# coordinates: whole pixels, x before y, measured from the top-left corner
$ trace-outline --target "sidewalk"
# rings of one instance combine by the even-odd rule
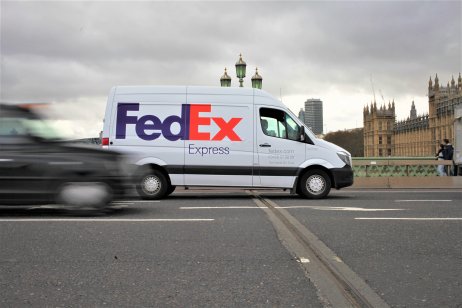
[[[433,176],[428,177],[355,177],[353,186],[350,188],[391,188],[395,189],[404,188],[420,188],[429,189],[433,188],[444,189],[462,189],[462,176],[447,176],[443,177]]]

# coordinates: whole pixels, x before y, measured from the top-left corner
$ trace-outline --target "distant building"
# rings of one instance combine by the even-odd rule
[[[310,127],[313,132],[318,135],[323,133],[323,105],[321,99],[309,99],[305,102],[304,117],[304,123],[309,127]],[[300,112],[299,115],[300,117]]]
[[[386,106],[381,106],[377,108],[376,102],[372,103],[370,107],[366,106],[364,110],[363,118],[364,132],[364,157],[389,156],[393,156],[393,129],[395,121],[395,102],[390,103]]]
[[[448,82],[447,87],[443,87],[439,82],[437,74],[434,81],[430,78],[428,86],[429,108],[429,114],[418,116],[414,102],[412,102],[410,113],[407,119],[400,121],[396,121],[395,106],[395,101],[386,105],[377,107],[376,103],[374,102],[364,108],[363,114],[364,134],[364,157],[383,156],[434,156],[438,149],[440,144],[446,137],[452,144],[454,140],[453,124],[454,118],[454,109],[456,105],[462,104],[462,78],[460,72],[457,83],[457,85],[453,77],[450,83]]]
[[[305,113],[303,108],[301,108],[299,112],[298,117],[304,124],[305,122]]]

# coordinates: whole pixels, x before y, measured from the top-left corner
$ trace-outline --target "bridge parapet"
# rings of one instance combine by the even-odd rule
[[[428,177],[437,176],[437,165],[443,165],[448,166],[452,165],[452,161],[439,161],[432,157],[358,157],[353,159],[353,168],[355,177]]]

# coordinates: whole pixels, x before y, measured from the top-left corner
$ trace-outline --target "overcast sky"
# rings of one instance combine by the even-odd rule
[[[234,65],[241,52],[247,64],[246,86],[250,87],[250,78],[258,67],[263,79],[263,89],[282,100],[296,115],[308,97],[323,100],[325,132],[362,126],[362,108],[374,99],[373,87],[378,105],[395,99],[398,119],[407,118],[413,99],[420,115],[428,111],[427,85],[429,77],[436,74],[444,85],[462,72],[462,1],[376,1],[228,2],[80,1],[5,1],[1,0],[1,102],[54,102],[53,110],[63,118],[61,129],[77,137],[97,136],[102,127],[107,94],[113,85],[217,85],[226,66],[232,78],[232,86],[238,86]]]

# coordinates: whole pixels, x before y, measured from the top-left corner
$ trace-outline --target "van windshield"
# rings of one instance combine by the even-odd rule
[[[299,125],[303,125],[305,129],[305,133],[308,135],[311,140],[316,139],[317,139],[316,135],[311,131],[311,129],[304,124],[303,121],[299,120]],[[288,108],[287,107],[287,112],[293,117],[291,118],[298,119],[298,117]]]

